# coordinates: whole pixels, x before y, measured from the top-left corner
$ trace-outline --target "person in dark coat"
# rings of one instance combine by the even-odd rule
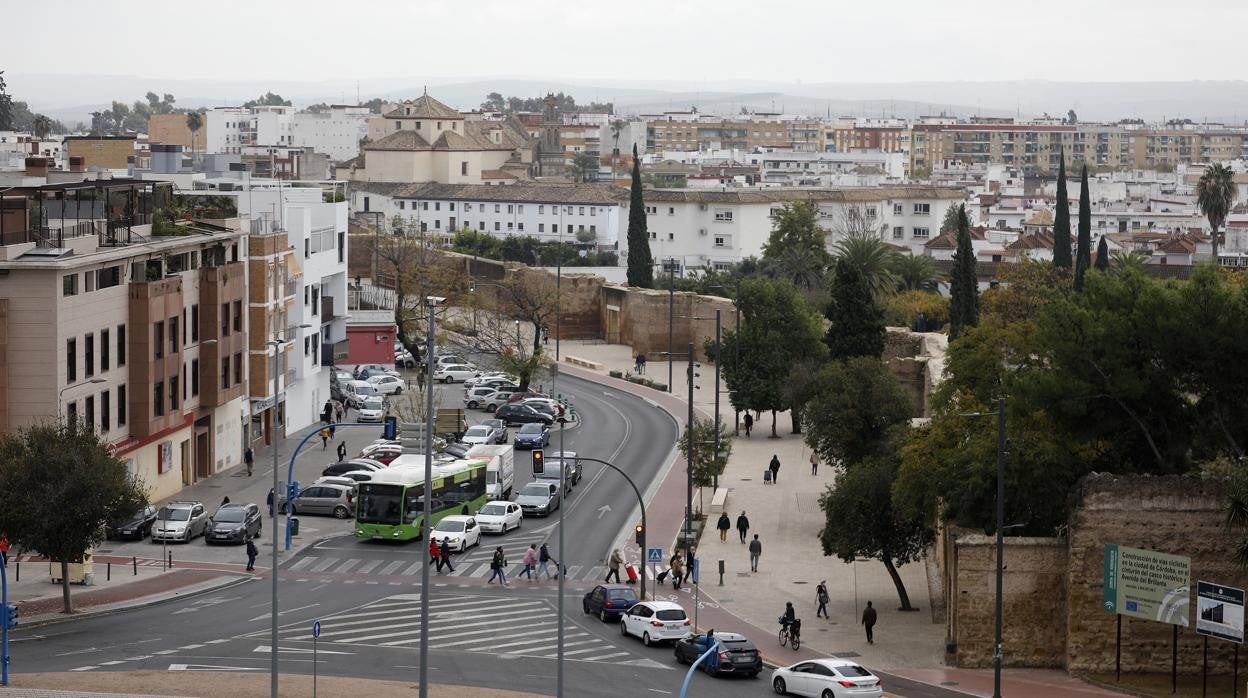
[[[750,413],[747,411],[744,416],[743,421],[747,438],[750,437],[753,424],[754,420]]]
[[[274,506],[274,502],[275,496],[273,488],[270,488],[269,492],[266,498],[266,502],[268,507],[268,513],[269,519],[273,517]]]
[[[876,609],[872,605],[872,601],[867,601],[866,607],[863,612],[862,619],[862,623],[865,627],[867,639],[869,644],[873,644],[873,630],[878,618]]]
[[[443,564],[450,572],[454,572],[454,568],[452,567],[450,558],[451,554],[451,550],[449,542],[449,538],[444,537],[440,547],[440,557],[439,572]]]
[[[746,544],[747,536],[750,526],[750,524],[745,511],[743,510],[736,520],[736,528],[739,534],[741,543]]]
[[[778,472],[780,468],[780,462],[777,455],[773,453],[773,457],[770,462],[769,467],[770,471],[772,474],[772,484],[778,484]]]
[[[251,477],[253,472],[254,464],[254,450],[249,446],[244,453],[244,460],[248,476]]]
[[[338,462],[343,462],[347,454],[347,448],[345,444],[345,441],[341,441],[337,448],[337,454]]]
[[[254,564],[258,554],[258,550],[254,543],[252,538],[248,537],[246,541],[247,571],[254,571]]]
[[[725,542],[728,531],[730,530],[732,525],[726,512],[722,512],[717,523],[717,528],[719,532],[721,542]]]

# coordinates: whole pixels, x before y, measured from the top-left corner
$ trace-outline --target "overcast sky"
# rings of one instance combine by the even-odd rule
[[[657,85],[664,81],[715,83],[755,80],[790,82],[865,82],[1032,79],[1094,81],[1242,79],[1245,64],[1236,57],[1248,12],[1244,0],[887,0],[883,2],[846,2],[842,0],[454,0],[340,0],[173,2],[166,0],[67,0],[50,5],[46,31],[6,31],[0,65],[9,75],[37,73],[129,75],[170,79],[310,81],[405,78],[431,82],[500,76]]]

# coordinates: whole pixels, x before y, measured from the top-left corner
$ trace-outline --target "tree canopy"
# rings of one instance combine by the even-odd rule
[[[824,315],[830,324],[824,338],[832,359],[844,359],[859,356],[879,357],[883,350],[885,333],[884,316],[859,268],[844,260],[838,260],[833,271],[829,302]]]
[[[849,466],[875,454],[882,448],[886,437],[893,428],[907,423],[914,411],[913,405],[885,363],[878,358],[862,356],[829,363],[817,377],[813,396],[806,406],[806,443],[828,463]]]
[[[640,171],[640,160],[637,156],[637,148],[634,144],[633,153],[633,164],[627,234],[628,253],[627,260],[627,280],[629,285],[642,288],[652,288],[654,281],[654,261],[650,248]]]

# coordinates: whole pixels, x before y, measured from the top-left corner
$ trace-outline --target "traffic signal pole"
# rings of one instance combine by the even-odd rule
[[[11,612],[7,600],[7,567],[4,555],[0,555],[0,686],[8,686],[8,674],[9,664],[8,641],[9,628],[12,623]]]

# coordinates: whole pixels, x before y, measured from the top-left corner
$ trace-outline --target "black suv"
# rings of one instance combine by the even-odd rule
[[[141,540],[151,533],[157,517],[157,510],[155,506],[148,505],[144,507],[129,518],[109,526],[106,532],[108,538],[122,540],[128,539]]]
[[[713,668],[709,662],[705,662],[700,666],[708,673],[714,675],[746,675],[754,678],[763,668],[761,655],[752,642],[740,634],[727,632],[716,632],[713,637],[720,642],[721,650]],[[697,641],[701,636],[692,634],[675,643],[674,653],[677,663],[689,665],[698,658],[704,650],[700,650]]]
[[[212,518],[204,538],[205,544],[220,543],[244,543],[247,539],[257,537],[260,533],[262,524],[259,506],[253,503],[244,504],[227,504],[218,509]]]
[[[541,423],[547,426],[553,425],[554,418],[527,405],[507,404],[499,407],[495,413],[495,418],[500,419],[507,425],[534,423]]]

